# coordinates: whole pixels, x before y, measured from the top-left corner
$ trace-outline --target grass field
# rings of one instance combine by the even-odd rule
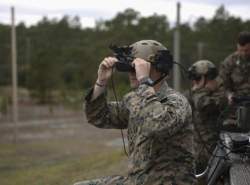
[[[119,132],[111,130],[107,130],[97,129],[85,123],[69,124],[63,125],[50,123],[42,126],[40,126],[30,124],[22,128],[19,137],[18,143],[14,144],[4,136],[11,134],[11,129],[0,127],[0,185],[69,185],[82,180],[108,175],[118,174],[123,175],[126,173],[126,158],[121,147],[108,146],[107,143],[119,137]],[[39,134],[44,134],[44,137],[35,137]],[[34,137],[25,137],[28,133]]]

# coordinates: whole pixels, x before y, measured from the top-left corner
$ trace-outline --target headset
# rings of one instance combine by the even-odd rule
[[[169,50],[159,50],[155,56],[154,61],[156,62],[151,63],[155,68],[158,71],[165,74],[169,74],[169,72],[173,67],[174,62],[173,60],[173,56],[171,55]]]
[[[201,80],[201,79],[203,75],[206,79],[207,80],[211,80],[215,79],[218,75],[218,71],[216,67],[212,67],[208,68],[208,72],[207,70],[206,74],[202,74],[197,72],[197,66],[193,66],[189,68],[188,71],[188,79],[197,81]]]
[[[113,52],[114,56],[118,59],[118,62],[115,63],[115,67],[118,71],[123,72],[135,72],[135,69],[133,65],[132,67],[132,63],[135,58],[132,54],[132,51],[133,47],[129,46],[125,46],[119,47],[115,45],[110,45],[109,47]],[[158,50],[153,59],[155,61],[150,63],[154,66],[156,70],[167,75],[172,68],[174,63],[172,55],[171,55],[169,50]]]

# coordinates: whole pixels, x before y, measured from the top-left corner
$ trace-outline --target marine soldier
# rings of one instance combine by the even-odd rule
[[[189,98],[188,98],[192,106],[193,112],[193,117],[195,132],[194,143],[195,155],[196,173],[200,173],[204,171],[208,165],[208,161],[216,145],[218,139],[219,127],[219,118],[224,108],[225,110],[227,100],[224,94],[224,90],[222,86],[221,80],[218,76],[218,72],[216,67],[211,61],[205,60],[201,60],[196,62],[189,68],[188,72],[189,78],[192,82],[192,87]]]
[[[121,101],[113,103],[106,100],[107,94],[106,87],[112,73],[112,69],[119,62],[117,58],[109,57],[105,58],[101,63],[98,70],[98,77],[95,85],[86,97],[86,114],[89,123],[100,128],[106,128],[127,129],[128,141],[128,147],[129,167],[127,176],[112,176],[76,183],[76,185],[108,185],[112,184],[121,185],[190,185],[194,183],[193,169],[192,130],[191,120],[192,118],[191,107],[186,98],[178,92],[169,87],[165,79],[173,64],[172,58],[167,48],[157,41],[151,40],[143,40],[130,45],[132,55],[134,58],[130,64],[133,68],[129,73],[130,84],[133,90],[124,96]]]
[[[250,96],[250,42],[250,32],[246,31],[244,31],[239,33],[237,43],[237,50],[226,58],[221,65],[220,71],[220,75],[224,82],[225,89],[229,100],[230,104],[232,100],[231,97],[234,96]]]

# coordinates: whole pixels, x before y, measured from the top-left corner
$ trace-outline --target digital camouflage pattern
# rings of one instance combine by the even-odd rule
[[[220,75],[224,82],[225,90],[229,92],[233,92],[236,96],[242,95],[245,96],[250,95],[250,61],[248,61],[240,59],[239,55],[235,52],[227,57],[223,62],[221,65],[220,71]]]
[[[124,96],[123,100],[118,103],[107,103],[105,94],[103,94],[96,99],[90,102],[91,96],[91,91],[86,98],[86,113],[89,123],[101,128],[128,128],[129,163],[128,166],[129,168],[127,177],[117,176],[110,176],[94,180],[79,182],[77,185],[125,185],[189,185],[194,184],[193,167],[193,151],[192,147],[193,133],[193,128],[191,123],[192,115],[190,105],[185,97],[172,89],[164,82],[159,91],[155,94],[153,88],[146,85],[140,85],[138,88]],[[120,107],[117,113],[117,107]]]
[[[224,90],[221,84],[218,88],[212,91],[207,88],[198,89],[191,91],[190,95],[188,98],[192,106],[193,112],[193,118],[195,131],[194,140],[195,159],[196,169],[197,173],[203,172],[207,166],[207,163],[216,145],[218,138],[219,134],[219,130],[221,122],[220,117],[222,113],[226,107],[227,100],[224,94]]]

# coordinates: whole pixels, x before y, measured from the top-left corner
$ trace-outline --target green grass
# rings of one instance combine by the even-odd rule
[[[119,164],[121,160],[124,160],[124,154],[119,150],[102,150],[98,152],[83,154],[71,154],[67,155],[62,152],[65,147],[59,147],[56,142],[45,142],[41,143],[30,143],[14,145],[15,144],[0,144],[0,184],[3,185],[69,185],[74,183],[74,182],[92,178],[96,178],[99,176],[111,175],[116,169],[117,164]]]

